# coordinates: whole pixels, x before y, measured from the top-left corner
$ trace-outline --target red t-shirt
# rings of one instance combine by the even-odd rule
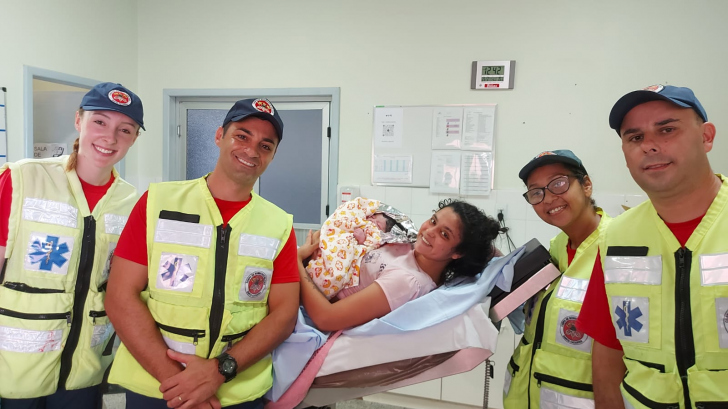
[[[146,213],[148,192],[145,192],[135,205],[131,213],[114,251],[114,255],[144,266],[148,266],[148,259],[146,233]],[[271,284],[278,284],[294,282],[299,282],[297,247],[295,233],[292,229],[289,237],[279,255],[275,258]],[[214,198],[225,224],[239,211],[248,204],[250,200],[239,202],[226,201]]]
[[[591,277],[584,302],[576,324],[578,330],[585,333],[601,344],[613,349],[622,350],[621,344],[617,338],[615,329],[612,322],[605,286],[603,269],[601,262],[597,262]],[[683,247],[704,216],[700,217],[686,222],[678,223],[665,223]],[[598,255],[597,261],[601,260]]]
[[[10,213],[12,202],[12,183],[10,170],[7,170],[0,175],[0,246],[6,246],[8,235],[8,228]],[[90,211],[93,211],[94,207],[104,196],[115,179],[112,172],[109,182],[102,186],[91,185],[79,178]]]

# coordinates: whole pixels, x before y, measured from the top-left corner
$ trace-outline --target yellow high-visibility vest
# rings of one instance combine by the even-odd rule
[[[597,257],[600,237],[612,219],[599,208],[597,212],[601,217],[599,225],[579,246],[572,262],[568,263],[567,248],[569,237],[561,231],[550,243],[551,257],[563,273],[559,279],[547,289],[540,292],[526,304],[527,322],[524,334],[508,365],[504,392],[504,409],[512,409],[548,407],[553,408],[594,408],[591,360],[592,338],[578,331],[575,325]]]
[[[113,332],[104,308],[105,287],[112,253],[129,214],[137,200],[136,189],[113,172],[114,180],[105,195],[90,212],[76,171],[65,172],[68,156],[50,159],[28,160],[5,164],[2,169],[10,169],[13,189],[4,275],[0,282],[0,397],[14,399],[31,398],[51,395],[60,387],[71,390],[100,385],[104,372],[112,360]]]
[[[142,295],[167,345],[173,350],[212,359],[243,338],[248,331],[268,314],[267,302],[273,271],[273,262],[289,238],[292,226],[292,217],[276,206],[252,192],[252,200],[224,226],[219,210],[207,187],[205,178],[195,180],[152,184],[148,191],[147,213],[148,288]],[[272,362],[269,355],[240,373],[233,380],[222,385],[217,394],[223,406],[254,400],[264,394],[272,385]],[[122,343],[108,379],[136,393],[161,399],[160,383],[142,368]]]

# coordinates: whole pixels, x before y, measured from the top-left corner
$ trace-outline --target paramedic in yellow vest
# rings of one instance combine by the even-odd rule
[[[104,299],[111,255],[127,218],[137,199],[136,189],[121,178],[113,168],[126,154],[144,128],[142,102],[137,95],[119,84],[101,83],[94,87],[83,97],[75,118],[75,128],[79,133],[70,155],[43,159],[28,159],[5,164],[0,171],[0,330],[0,395],[3,409],[32,408],[96,408],[101,402],[101,384],[104,373],[111,362],[114,336],[104,309]]]
[[[220,152],[215,169],[204,177],[194,180],[153,184],[137,203],[116,249],[106,303],[108,314],[122,341],[108,381],[126,387],[126,408],[194,408],[203,407],[262,408],[262,396],[272,385],[270,352],[291,334],[296,320],[299,301],[297,250],[291,216],[253,192],[255,182],[271,162],[282,139],[283,123],[276,108],[267,99],[246,99],[235,103],[216,132],[215,142]]]
[[[524,166],[519,174],[528,189],[524,197],[543,221],[562,230],[551,242],[550,251],[553,261],[563,273],[561,277],[526,303],[526,325],[523,337],[508,365],[504,387],[504,409],[549,408],[593,408],[591,365],[592,339],[576,329],[575,325],[589,280],[598,258],[598,238],[611,219],[594,203],[592,182],[581,160],[571,150],[555,150],[541,153]]]
[[[627,166],[633,178],[650,199],[626,212],[608,226],[601,247],[603,273],[592,277],[577,327],[594,338],[593,361],[594,390],[597,408],[728,408],[728,244],[728,186],[724,177],[712,171],[707,155],[713,146],[716,130],[691,89],[658,85],[626,94],[616,102],[609,116],[610,127],[618,132]]]

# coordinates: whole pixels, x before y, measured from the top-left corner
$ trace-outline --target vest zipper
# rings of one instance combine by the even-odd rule
[[[96,223],[94,217],[90,215],[84,218],[84,228],[79,263],[74,292],[74,301],[70,331],[61,356],[61,363],[58,389],[62,390],[66,390],[66,383],[71,370],[73,357],[78,344],[83,323],[83,313],[90,285],[93,269],[93,264],[95,253],[95,235]]]
[[[662,403],[653,401],[649,399],[643,395],[624,381],[623,380],[622,384],[626,392],[634,398],[641,404],[651,409],[679,409],[679,403]]]
[[[188,329],[170,326],[163,324],[157,322],[156,324],[159,328],[163,330],[174,334],[188,337],[193,338],[193,344],[197,345],[199,339],[205,337],[205,330],[197,329]]]
[[[33,320],[60,320],[65,319],[69,325],[71,322],[71,312],[61,313],[23,313],[5,309],[0,307],[0,315],[3,315],[11,317],[20,319]]]
[[[690,277],[692,257],[692,251],[682,246],[675,254],[676,269],[675,292],[675,337],[676,359],[679,374],[682,382],[685,407],[690,407],[690,396],[688,386],[688,381],[687,370],[695,364],[695,351],[692,324],[690,288]]]
[[[104,317],[108,315],[107,314],[106,311],[91,311],[90,310],[89,315],[92,319],[92,324],[94,324],[95,326],[96,318],[100,317]]]
[[[30,286],[24,283],[12,282],[6,282],[2,285],[5,287],[16,291],[28,293],[63,293],[64,290],[53,289],[39,288]]]
[[[537,383],[538,387],[541,387],[541,381],[548,383],[560,386],[571,389],[589,392],[593,392],[593,388],[592,384],[577,382],[564,379],[545,374],[539,373],[534,373],[534,377],[537,379]]]
[[[236,339],[244,337],[251,330],[247,330],[240,333],[228,335],[224,335],[221,339],[222,343],[227,343],[228,348],[232,347],[232,341],[236,340]]]
[[[553,290],[544,296],[540,309],[534,336],[532,354],[529,367],[528,379],[528,408],[531,408],[531,376],[534,358],[537,350],[540,349],[543,336],[545,321],[545,315],[548,303],[553,292]]]
[[[229,245],[228,236],[232,230],[229,224],[223,227],[223,225],[217,226],[217,240],[215,260],[215,271],[213,293],[209,320],[210,336],[209,351],[207,357],[209,358],[221,329],[222,323],[225,299],[225,283]]]

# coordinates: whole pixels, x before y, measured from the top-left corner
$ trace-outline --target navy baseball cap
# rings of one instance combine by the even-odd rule
[[[279,144],[282,139],[283,129],[284,125],[277,111],[271,102],[263,98],[257,98],[253,99],[248,99],[237,101],[229,111],[226,116],[222,125],[223,127],[229,123],[240,121],[248,117],[257,117],[266,120],[272,124],[276,131],[279,139]]]
[[[528,177],[532,171],[538,168],[549,164],[560,163],[574,166],[581,170],[586,174],[588,174],[581,160],[570,150],[555,150],[551,151],[545,151],[539,154],[521,169],[518,176],[523,180],[524,184],[527,183]]]
[[[107,110],[119,112],[127,116],[133,120],[144,130],[143,117],[143,107],[141,99],[135,94],[127,88],[117,83],[106,82],[95,85],[89,92],[85,94],[79,107],[87,111],[94,111]]]
[[[640,90],[634,91],[627,94],[622,97],[616,102],[611,111],[609,117],[609,126],[619,134],[624,117],[635,107],[641,104],[652,101],[667,101],[684,108],[691,108],[706,122],[708,121],[706,112],[697,98],[691,89],[684,87],[679,87],[667,85],[653,85]]]

